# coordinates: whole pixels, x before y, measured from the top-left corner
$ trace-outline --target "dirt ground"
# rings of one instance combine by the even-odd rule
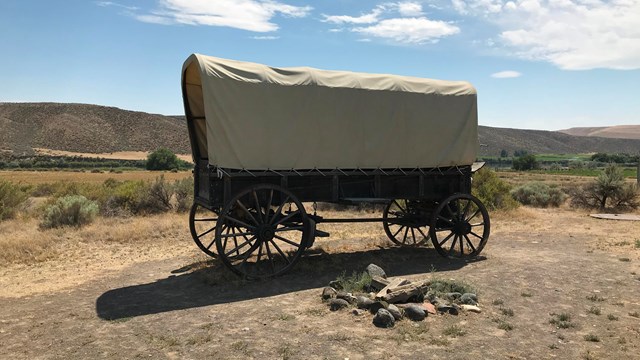
[[[407,249],[390,246],[379,224],[322,226],[333,237],[317,240],[315,248],[291,273],[277,279],[259,282],[241,282],[200,253],[189,237],[187,215],[176,217],[170,231],[127,243],[113,242],[99,236],[60,247],[51,259],[33,264],[0,265],[0,359],[87,359],[100,358],[201,359],[551,359],[640,359],[640,222],[607,221],[590,218],[586,213],[563,209],[520,209],[510,214],[492,213],[492,234],[482,258],[469,263],[441,258],[432,248]],[[431,315],[424,322],[414,323],[404,320],[391,329],[374,328],[371,315],[354,316],[347,311],[330,312],[320,301],[321,288],[342,272],[361,271],[371,261],[383,267],[389,275],[417,279],[436,277],[466,281],[478,290],[481,314]],[[570,314],[568,328],[559,328],[550,322],[555,314]],[[464,332],[458,336],[444,334],[453,324]],[[150,216],[143,221],[157,222],[162,219]]]

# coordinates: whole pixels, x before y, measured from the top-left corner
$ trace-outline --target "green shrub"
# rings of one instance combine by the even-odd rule
[[[28,194],[17,185],[12,183],[12,182],[0,179],[0,221],[6,219],[12,218],[20,207],[28,198]]]
[[[554,186],[550,186],[544,183],[538,182],[532,182],[517,187],[511,191],[511,194],[515,200],[525,205],[529,205],[537,207],[557,207],[564,203],[567,197],[567,195],[559,188]]]
[[[484,168],[473,174],[472,191],[473,195],[477,197],[489,210],[503,209],[508,210],[516,208],[518,204],[510,194],[511,186],[498,178],[494,171]]]
[[[42,221],[40,225],[43,228],[55,228],[65,226],[74,226],[79,227],[92,221],[98,213],[98,206],[96,202],[92,201],[81,195],[69,195],[58,199],[54,204],[47,207]]]
[[[534,155],[530,154],[527,154],[522,156],[515,158],[513,160],[512,166],[514,170],[522,171],[533,170],[539,168],[539,165]]]
[[[164,148],[161,148],[153,152],[148,155],[146,163],[146,170],[167,170],[176,169],[180,167],[180,161],[174,153],[168,149]]]
[[[585,185],[571,191],[572,200],[571,201],[572,206],[586,208],[597,208],[603,211],[606,207],[617,209],[635,209],[640,206],[637,189],[634,185],[625,183],[623,169],[615,164],[609,164],[594,182]]]
[[[180,212],[184,212],[189,211],[191,205],[193,202],[194,193],[193,195],[194,186],[192,178],[187,178],[175,181],[173,184],[173,190],[175,197],[175,207],[176,211]]]

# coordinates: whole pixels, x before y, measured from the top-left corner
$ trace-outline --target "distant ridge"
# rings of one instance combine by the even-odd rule
[[[581,136],[590,136],[612,138],[635,139],[640,139],[640,125],[616,125],[618,126],[602,127],[577,127],[561,130],[558,131],[570,135]]]
[[[83,153],[105,153],[131,151],[152,151],[160,147],[166,147],[177,153],[190,155],[190,145],[184,116],[169,116],[124,110],[118,108],[85,104],[53,103],[0,103],[0,150],[9,150],[15,153],[32,153],[34,148],[38,148]],[[574,136],[560,132],[533,130],[525,130],[479,126],[480,155],[499,155],[503,149],[512,154],[516,150],[526,150],[533,153],[579,153],[602,152],[614,153],[621,152],[635,154],[640,150],[640,139],[619,139],[589,136]]]
[[[0,103],[0,149],[11,150],[18,153],[29,152],[34,148],[41,148],[88,153],[103,153],[123,151],[152,151],[160,147],[166,147],[177,153],[190,153],[187,129],[184,118],[152,114],[96,105],[61,103]]]

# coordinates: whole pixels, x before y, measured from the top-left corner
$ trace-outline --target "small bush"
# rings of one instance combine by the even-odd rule
[[[28,194],[17,185],[5,180],[0,179],[0,221],[6,219],[12,218],[20,207],[28,198]]]
[[[341,285],[343,291],[348,292],[354,293],[365,292],[369,291],[372,279],[370,275],[366,271],[359,273],[354,271],[349,277],[344,272],[336,279]]]
[[[622,168],[614,164],[609,164],[598,176],[596,181],[574,190],[571,193],[572,198],[571,202],[572,206],[590,209],[597,209],[603,210],[607,208],[622,209],[635,209],[640,206],[637,189],[634,185],[625,183],[623,172]]]
[[[511,193],[515,200],[523,204],[538,207],[558,207],[566,201],[567,196],[560,188],[547,185],[547,184],[539,182],[532,182],[520,186],[512,190]]]
[[[171,150],[165,148],[161,148],[149,154],[146,161],[145,166],[147,170],[166,170],[181,169],[188,168],[189,164],[184,161],[180,160]]]
[[[513,163],[512,166],[514,170],[523,171],[538,169],[539,168],[539,164],[536,159],[534,155],[528,154],[513,159]]]
[[[80,195],[70,195],[58,199],[55,204],[49,206],[45,209],[45,213],[42,221],[40,225],[43,228],[55,228],[65,226],[74,226],[79,227],[92,221],[98,213],[98,205],[93,201],[89,200],[85,197]]]
[[[189,178],[185,178],[187,179],[178,180],[173,183],[173,190],[175,198],[175,207],[176,211],[181,212],[185,212],[189,210],[191,205],[193,202],[194,193],[193,195],[193,179]]]
[[[518,203],[514,200],[510,194],[511,187],[506,183],[497,177],[496,173],[489,169],[483,168],[475,173],[473,177],[472,188],[472,193],[490,210],[495,210],[499,209],[508,210],[518,207]]]

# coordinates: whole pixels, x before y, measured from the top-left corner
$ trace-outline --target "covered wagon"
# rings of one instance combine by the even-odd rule
[[[318,236],[329,236],[315,227],[321,222],[381,222],[389,239],[400,246],[420,246],[430,241],[441,255],[451,257],[474,257],[481,252],[489,236],[489,216],[481,202],[470,194],[472,169],[478,148],[476,91],[468,82],[444,81],[401,76],[320,70],[306,67],[279,68],[194,54],[187,59],[182,70],[182,91],[194,163],[195,197],[190,216],[191,233],[197,245],[210,256],[217,257],[235,273],[248,278],[260,278],[278,275],[288,271]],[[310,202],[350,204],[365,202],[386,204],[382,218],[328,219],[308,211]]]

